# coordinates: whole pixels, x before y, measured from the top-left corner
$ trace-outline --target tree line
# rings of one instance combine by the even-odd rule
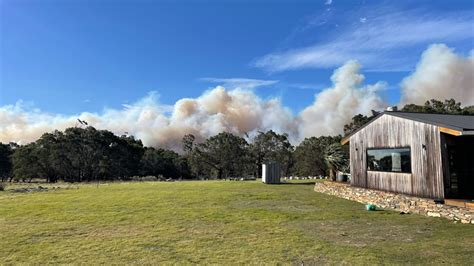
[[[337,170],[346,170],[348,165],[348,150],[340,144],[341,136],[330,137],[330,136],[306,138],[302,143],[295,147],[290,143],[287,134],[279,134],[270,130],[266,132],[260,132],[249,142],[244,138],[225,132],[209,138],[201,143],[195,143],[194,135],[186,135],[183,140],[184,155],[188,162],[192,173],[198,177],[204,177],[211,176],[216,178],[241,177],[250,176],[260,178],[263,163],[274,162],[280,163],[283,176],[295,175],[308,176],[326,175]]]
[[[261,177],[262,162],[280,162],[283,176],[295,175],[302,176],[329,176],[334,179],[336,171],[348,171],[348,147],[340,144],[342,136],[326,136],[305,138],[298,146],[291,145],[287,134],[279,134],[273,131],[259,132],[252,138],[244,138],[228,132],[223,132],[197,143],[193,135],[184,135],[182,142],[182,155],[170,150],[144,146],[140,140],[128,135],[118,136],[107,130],[98,130],[90,126],[84,128],[76,127],[44,134],[36,141],[26,145],[19,145],[15,143],[4,144],[0,142],[0,181],[28,181],[39,179],[49,182],[65,181],[70,182],[83,182],[115,180],[129,180],[136,176],[151,176],[176,179],[214,178],[219,179],[237,177]],[[400,111],[460,114],[474,115],[474,106],[461,108],[461,104],[451,100],[442,101],[432,100],[421,106],[412,104],[405,105]],[[353,117],[351,122],[343,127],[346,136],[375,117],[375,112],[371,118],[360,114]]]
[[[141,141],[126,135],[118,136],[107,130],[98,130],[90,126],[85,128],[75,127],[43,134],[37,141],[24,145],[0,143],[0,177],[2,181],[19,181],[28,182],[39,179],[48,182],[82,182],[124,180],[129,180],[136,176],[153,176],[176,179],[214,178],[261,177],[261,164],[267,162],[279,162],[284,175],[326,175],[328,169],[335,170],[340,166],[346,164],[346,152],[339,143],[341,136],[333,137],[314,137],[306,139],[299,145],[295,147],[291,144],[286,134],[279,134],[273,131],[260,132],[251,140],[226,132],[210,137],[199,143],[195,143],[195,137],[191,134],[183,137],[183,153],[179,154],[171,150],[153,148],[144,146]],[[337,159],[336,153],[342,160],[338,162],[325,160],[324,156],[332,156]]]

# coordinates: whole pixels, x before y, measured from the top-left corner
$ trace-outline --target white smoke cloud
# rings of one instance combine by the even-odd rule
[[[50,132],[56,129],[62,130],[77,125],[77,118],[87,121],[91,125],[99,129],[108,129],[120,135],[126,132],[142,140],[146,146],[157,146],[179,150],[182,138],[185,134],[192,133],[200,140],[224,131],[231,132],[242,136],[246,134],[256,134],[257,130],[266,130],[273,129],[281,133],[288,132],[293,136],[297,135],[294,117],[288,108],[283,107],[279,99],[262,100],[250,90],[235,89],[229,91],[219,86],[194,99],[189,98],[176,101],[169,115],[169,107],[158,102],[155,92],[133,104],[125,105],[123,109],[106,109],[101,114],[93,113],[83,113],[73,116],[65,116],[45,113],[38,110],[33,110],[20,101],[16,104],[0,107],[0,142],[13,142],[26,143],[36,140],[45,132]]]
[[[348,123],[355,114],[370,114],[372,109],[380,110],[388,105],[378,96],[377,92],[385,88],[386,84],[381,82],[371,85],[361,86],[364,80],[364,76],[359,73],[361,65],[356,61],[350,61],[335,71],[331,78],[333,82],[333,87],[327,89],[316,95],[314,103],[303,110],[300,115],[301,119],[300,132],[303,137],[307,137],[321,135],[334,135],[341,134],[343,130],[343,126]]]
[[[422,104],[430,99],[437,99],[441,100],[453,98],[465,105],[474,105],[474,56],[473,52],[466,58],[456,54],[450,48],[443,44],[433,44],[423,53],[414,73],[404,79],[401,84],[402,90],[402,95],[401,104],[411,103]]]
[[[45,132],[51,132],[56,129],[62,130],[77,125],[77,118],[84,120],[98,129],[106,129],[120,135],[126,132],[142,140],[145,145],[180,150],[182,136],[190,133],[195,135],[198,141],[224,131],[244,136],[253,136],[259,131],[272,129],[280,133],[288,133],[293,144],[297,144],[305,137],[341,134],[344,126],[357,113],[368,115],[372,109],[380,110],[387,106],[378,93],[387,86],[383,81],[374,84],[364,85],[364,77],[360,72],[361,65],[356,61],[349,61],[335,71],[331,78],[333,85],[316,94],[314,102],[300,113],[295,115],[276,98],[265,100],[256,95],[251,89],[234,89],[228,90],[220,86],[205,92],[200,97],[182,99],[171,105],[160,104],[156,93],[152,93],[137,102],[125,105],[120,109],[106,109],[100,113],[86,112],[71,116],[42,112],[19,100],[15,105],[0,106],[0,142],[17,142],[23,144],[36,140]],[[435,98],[439,99],[454,98],[466,105],[474,104],[473,87],[473,56],[466,58],[461,57],[444,45],[433,45],[426,50],[413,74],[402,81],[402,102],[424,103],[428,99]]]
[[[69,117],[56,114],[51,114],[43,112],[37,109],[32,109],[30,105],[20,100],[14,105],[7,105],[0,108],[0,142],[6,143],[10,141],[25,144],[34,141],[45,132],[50,132],[56,129],[60,129],[61,130],[75,125],[76,118]],[[83,113],[80,117],[86,117],[88,113]]]

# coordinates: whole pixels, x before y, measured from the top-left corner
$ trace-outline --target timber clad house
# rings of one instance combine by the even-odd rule
[[[434,199],[474,199],[474,116],[397,112],[383,112],[370,122],[343,139],[341,143],[350,145],[350,159],[351,185],[361,187],[381,190]]]

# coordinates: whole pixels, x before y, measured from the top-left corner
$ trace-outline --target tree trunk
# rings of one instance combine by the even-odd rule
[[[333,168],[330,168],[329,171],[329,176],[332,181],[336,181],[336,177],[335,172]]]

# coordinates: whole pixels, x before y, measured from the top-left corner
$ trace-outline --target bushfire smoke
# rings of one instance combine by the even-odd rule
[[[422,104],[431,98],[442,100],[452,98],[460,102],[464,105],[474,105],[474,56],[473,52],[466,58],[456,54],[450,48],[443,44],[433,44],[422,55],[421,59],[412,75],[404,79],[401,84],[402,90],[402,95],[401,104],[409,103]]]
[[[77,125],[77,118],[87,121],[91,125],[99,129],[106,129],[120,135],[126,132],[142,140],[145,145],[179,150],[181,146],[181,138],[186,134],[194,134],[198,141],[223,131],[227,131],[243,136],[251,136],[260,131],[272,129],[280,133],[288,133],[292,142],[296,144],[304,138],[312,136],[342,134],[344,124],[348,123],[356,113],[369,114],[371,109],[379,110],[389,105],[380,97],[378,92],[387,86],[384,82],[364,85],[364,77],[360,72],[361,67],[357,61],[350,61],[334,71],[331,78],[333,85],[316,94],[314,102],[298,114],[293,114],[290,109],[284,106],[279,98],[262,99],[251,90],[243,88],[228,90],[221,86],[207,91],[197,98],[186,98],[178,101],[171,107],[159,103],[156,93],[151,93],[142,99],[120,109],[107,109],[100,113],[86,112],[72,116],[46,113],[29,107],[20,101],[14,105],[0,106],[0,142],[17,142],[23,144],[36,140],[44,133]],[[467,58],[457,55],[445,45],[433,45],[425,51],[415,71],[401,82],[402,94],[401,103],[421,103],[432,98],[440,99],[453,98],[465,104],[474,104],[474,63],[472,55]]]

